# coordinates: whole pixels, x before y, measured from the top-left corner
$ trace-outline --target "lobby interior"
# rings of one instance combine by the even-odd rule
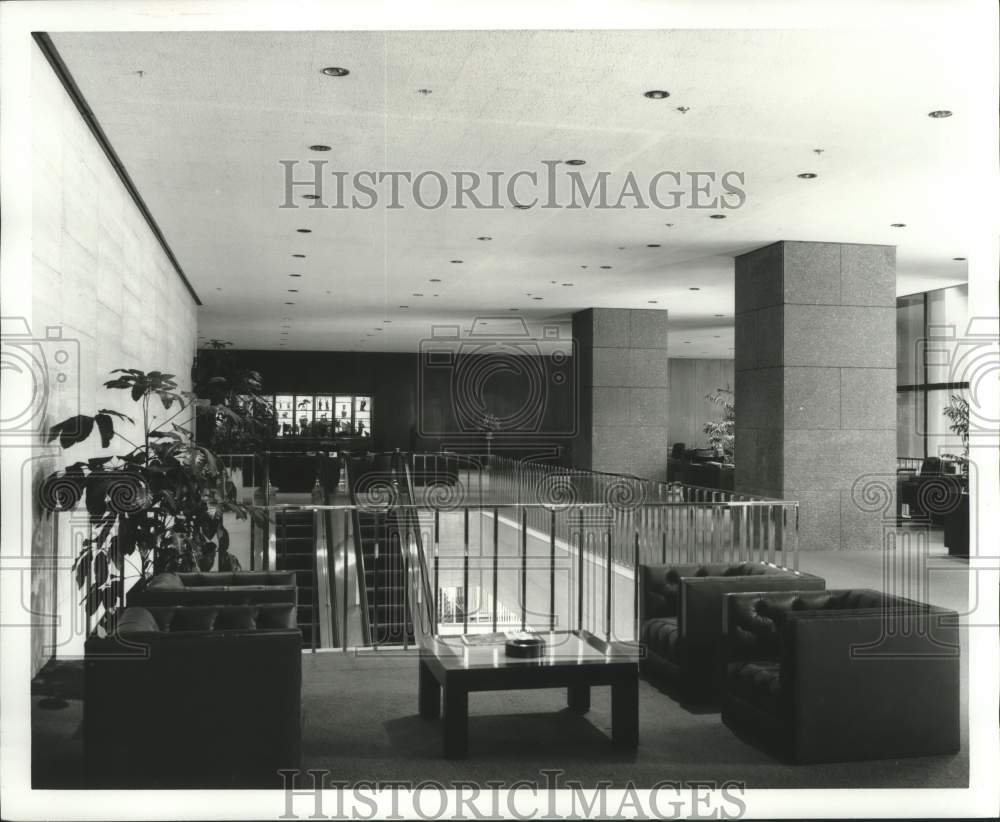
[[[977,285],[967,209],[955,207],[972,187],[974,107],[961,47],[907,27],[888,40],[875,28],[816,30],[36,32],[30,46],[31,321],[4,333],[72,352],[70,386],[50,367],[43,426],[100,409],[135,415],[128,393],[104,389],[115,368],[175,374],[177,392],[200,390],[199,375],[231,367],[257,371],[270,425],[264,441],[212,440],[222,422],[190,417],[198,438],[227,464],[240,502],[268,511],[267,523],[227,516],[228,553],[243,571],[298,574],[296,609],[302,640],[294,769],[324,769],[344,783],[381,779],[517,783],[555,767],[583,785],[736,780],[752,788],[968,788],[970,778],[970,629],[964,620],[930,627],[954,641],[939,658],[883,660],[885,673],[844,673],[845,702],[899,703],[944,743],[839,751],[832,719],[811,732],[831,739],[826,756],[769,747],[722,709],[650,666],[652,595],[641,568],[687,567],[713,579],[770,570],[835,591],[876,591],[865,613],[915,599],[917,619],[971,614],[969,562],[979,548],[984,443],[954,427],[953,406],[977,416],[976,352],[995,330],[996,272]],[[84,736],[87,643],[147,583],[135,554],[99,574],[116,601],[86,602],[96,567],[75,565],[88,513],[46,510],[39,486],[70,463],[122,452],[99,442],[94,437],[64,446],[39,440],[25,462],[30,587],[31,769],[35,789],[93,787]],[[425,710],[421,656],[442,639],[523,629],[576,631],[602,652],[639,655],[637,745],[619,744],[620,704],[598,689],[585,717],[561,689],[487,690],[467,698],[467,750],[448,749],[450,725]],[[236,688],[238,707],[267,714],[271,675]],[[365,170],[409,172],[365,202],[354,174]],[[293,563],[290,533],[308,520],[312,545],[305,565]],[[481,206],[454,207],[462,171],[476,176]],[[713,619],[738,619],[739,597],[773,589],[743,584]],[[607,206],[577,204],[603,173]],[[142,427],[116,419],[115,433],[141,443]],[[365,516],[386,541],[368,555]],[[842,722],[883,728],[865,709]],[[678,581],[681,610],[698,586]],[[143,710],[128,698],[99,710]],[[950,691],[928,708],[927,688]]]

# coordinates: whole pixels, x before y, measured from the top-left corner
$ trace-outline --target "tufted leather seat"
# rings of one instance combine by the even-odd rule
[[[724,679],[722,683],[722,720],[732,728],[748,732],[766,747],[773,748],[799,762],[843,761],[956,752],[959,746],[959,651],[956,612],[868,589],[731,593],[725,596]]]
[[[297,603],[296,576],[294,572],[242,571],[233,573],[223,572],[168,572],[155,575],[145,583],[140,583],[131,589],[126,597],[128,606],[211,605],[248,605],[264,603]]]
[[[128,607],[121,613],[115,633],[106,637],[91,636],[85,644],[83,729],[86,776],[89,787],[124,788],[281,788],[277,769],[299,767],[301,738],[301,634],[296,625],[296,609],[292,603],[265,603],[252,606],[172,606]]]
[[[644,648],[643,669],[678,684],[683,697],[696,701],[712,700],[722,675],[719,669],[719,644],[722,637],[723,595],[732,591],[765,591],[781,589],[823,589],[826,585],[822,578],[763,563],[744,562],[735,564],[717,563],[678,565],[640,566],[640,639]]]

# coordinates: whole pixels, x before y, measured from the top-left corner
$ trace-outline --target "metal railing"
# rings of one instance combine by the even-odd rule
[[[497,455],[407,454],[381,455],[388,474],[378,478],[382,488],[343,505],[267,506],[272,513],[289,508],[327,512],[330,535],[343,531],[336,549],[328,538],[316,549],[327,552],[320,565],[334,570],[331,584],[337,617],[336,643],[345,650],[349,645],[348,611],[363,619],[380,605],[401,606],[418,645],[440,632],[442,614],[454,614],[447,631],[471,632],[509,627],[512,622],[543,630],[567,626],[609,639],[635,639],[639,564],[766,562],[798,570],[798,502],[516,460]],[[374,602],[365,601],[364,557],[358,554],[363,515],[379,537],[379,550],[392,550],[404,583],[400,601],[383,602],[375,570]],[[377,626],[367,625],[359,644],[379,644]],[[351,489],[351,467],[344,461]]]

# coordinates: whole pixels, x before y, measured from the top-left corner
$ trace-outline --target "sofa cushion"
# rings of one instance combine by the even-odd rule
[[[258,629],[297,629],[297,615],[295,606],[287,604],[265,604],[259,606],[256,620]]]
[[[178,574],[173,572],[166,572],[154,575],[146,585],[147,589],[154,590],[183,589],[185,586],[184,582]]]
[[[219,609],[215,607],[191,606],[182,606],[174,609],[170,620],[169,629],[171,633],[191,631],[209,631],[214,629],[215,624]]]
[[[675,658],[679,634],[679,630],[676,618],[656,618],[646,620],[643,624],[641,630],[641,639],[648,650],[662,657],[670,659]]]
[[[154,632],[161,632],[161,627],[151,612],[145,608],[137,607],[131,607],[124,610],[118,620],[117,627],[117,633],[124,635],[133,633]]]
[[[253,606],[232,606],[219,609],[214,625],[215,630],[235,629],[252,630],[257,627],[258,608]]]
[[[781,700],[780,664],[776,661],[757,661],[731,662],[727,667],[727,672],[729,691],[734,695],[772,715],[780,714]]]

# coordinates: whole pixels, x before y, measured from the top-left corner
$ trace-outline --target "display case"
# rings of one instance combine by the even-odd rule
[[[372,397],[366,396],[339,394],[271,394],[268,398],[272,405],[277,426],[276,436],[280,438],[295,437],[323,438],[346,437],[372,437]]]

